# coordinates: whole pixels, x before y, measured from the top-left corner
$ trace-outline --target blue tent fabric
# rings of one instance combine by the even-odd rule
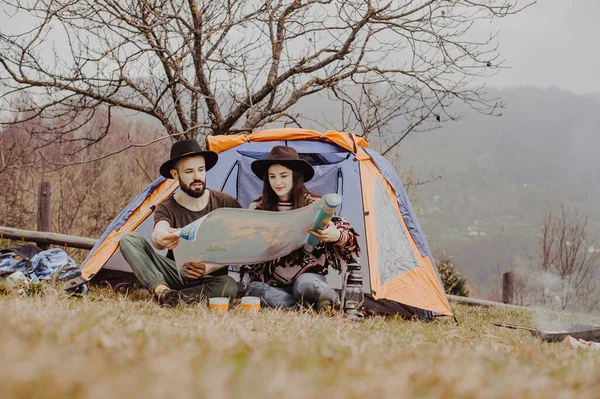
[[[300,153],[300,157],[305,159],[312,164],[320,165],[323,164],[330,164],[339,163],[345,160],[346,158],[343,153],[338,154],[336,153],[329,153],[307,152],[312,155],[314,159],[307,159],[302,155],[308,153]],[[253,160],[266,158],[268,156],[268,152],[260,151],[246,151],[238,150],[237,152],[245,157],[252,158]]]
[[[139,206],[160,184],[166,180],[162,175],[147,187],[139,194],[132,201],[117,217],[114,222],[116,222],[113,230],[118,230],[126,223],[130,216]]]
[[[390,184],[396,193],[396,198],[398,202],[402,216],[422,256],[429,256],[433,261],[433,257],[429,248],[423,232],[417,220],[417,218],[409,202],[408,197],[399,177],[390,163],[382,156],[376,152],[365,147],[364,149],[373,161],[375,165]]]
[[[273,146],[280,145],[286,145],[295,149],[300,153],[317,153],[321,154],[334,153],[347,153],[346,150],[334,144],[323,142],[306,140],[304,141],[279,141],[257,142],[247,142],[239,145],[229,150],[219,153],[219,161],[220,163],[221,156],[228,153],[232,150],[236,152],[242,151],[247,152],[260,152],[269,153]]]
[[[254,159],[243,156],[240,162],[240,169],[238,173],[237,182],[238,190],[237,197],[242,207],[246,207],[254,200],[262,196],[262,181],[256,177],[251,170],[250,166]],[[318,195],[323,195],[327,193],[333,193],[337,191],[338,179],[338,167],[336,163],[332,165],[314,165],[315,176],[312,180],[306,183],[307,188]]]

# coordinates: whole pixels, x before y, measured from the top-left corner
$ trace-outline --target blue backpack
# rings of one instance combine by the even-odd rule
[[[0,280],[4,280],[10,275],[16,272],[21,272],[28,278],[35,282],[50,279],[53,274],[58,273],[57,280],[61,280],[69,278],[75,277],[81,274],[80,269],[76,262],[63,250],[59,248],[54,248],[44,251],[32,244],[28,244],[23,246],[0,251]]]

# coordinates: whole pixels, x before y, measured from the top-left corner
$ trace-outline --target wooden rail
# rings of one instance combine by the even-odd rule
[[[447,295],[448,299],[454,302],[472,306],[493,307],[509,308],[513,309],[526,310],[529,308],[504,303],[485,300],[451,295]]]
[[[14,240],[19,240],[35,242],[39,244],[54,245],[65,246],[89,250],[96,244],[97,240],[95,239],[68,235],[48,232],[24,230],[0,226],[0,238],[6,238]]]

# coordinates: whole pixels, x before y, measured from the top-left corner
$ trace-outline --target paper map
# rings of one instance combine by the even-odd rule
[[[312,229],[326,205],[326,199],[338,194],[329,194],[316,202],[303,208],[284,212],[269,212],[265,211],[231,208],[220,208],[210,213],[181,229],[180,234],[181,240],[174,250],[174,254],[177,267],[180,271],[184,264],[191,261],[201,263],[211,263],[221,265],[230,265],[259,263],[274,259],[288,254],[304,245],[308,237],[308,231]]]

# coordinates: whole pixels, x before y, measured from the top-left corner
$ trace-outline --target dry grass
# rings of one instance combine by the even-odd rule
[[[56,397],[91,398],[120,397],[234,398],[257,397],[359,398],[400,397],[437,398],[549,397],[574,398],[598,397],[600,390],[599,353],[573,349],[565,345],[542,343],[526,332],[493,327],[488,322],[498,320],[529,325],[531,316],[519,312],[454,306],[460,325],[448,318],[430,322],[409,322],[393,318],[373,318],[358,324],[340,319],[307,313],[264,311],[255,316],[235,309],[224,315],[212,314],[202,305],[172,309],[161,308],[140,291],[128,296],[118,296],[106,290],[96,289],[83,298],[68,298],[48,288],[43,293],[30,297],[0,296],[1,398]]]

